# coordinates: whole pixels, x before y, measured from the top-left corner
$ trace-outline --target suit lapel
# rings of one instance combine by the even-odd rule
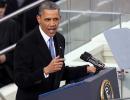
[[[54,43],[56,52],[56,56],[58,56],[58,47],[59,49],[58,45],[59,47],[58,42],[56,36],[54,36]]]
[[[56,51],[56,56],[61,55],[59,56],[63,55],[65,54],[59,54],[62,53],[64,52],[59,49],[62,48],[63,49],[60,38],[59,39],[58,32],[54,37],[54,43]],[[64,56],[62,56],[62,57],[63,57]]]
[[[36,38],[37,42],[37,44],[40,51],[47,59],[52,59],[51,54],[46,44],[46,43],[41,34],[38,27],[36,27],[35,32],[37,40]],[[60,45],[59,41],[61,40],[58,40],[58,36],[57,33],[54,37],[54,43],[56,51],[56,56],[58,56]]]
[[[37,42],[37,43],[39,50],[43,56],[44,57],[48,60],[50,61],[52,58],[49,50],[45,42],[45,41],[42,36],[40,32],[38,27],[37,26],[36,32],[35,32],[37,36],[36,35],[37,40],[36,38]]]

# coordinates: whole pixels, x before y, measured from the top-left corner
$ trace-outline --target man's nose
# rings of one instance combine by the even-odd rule
[[[50,24],[51,26],[55,26],[56,24],[54,20],[51,20]]]

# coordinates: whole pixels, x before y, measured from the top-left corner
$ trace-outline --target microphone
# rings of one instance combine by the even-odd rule
[[[99,71],[104,69],[105,65],[104,63],[103,63],[99,60],[93,57],[90,53],[86,52],[82,53],[84,54],[81,54],[80,58],[85,61],[88,62],[92,63],[96,68],[97,72],[99,72]]]
[[[61,46],[59,46],[59,53],[58,53],[60,57],[60,58],[64,58],[63,50]]]

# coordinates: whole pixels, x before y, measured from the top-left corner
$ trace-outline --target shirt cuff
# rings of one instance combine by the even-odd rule
[[[44,72],[44,77],[47,78],[49,77],[49,74],[46,75]]]

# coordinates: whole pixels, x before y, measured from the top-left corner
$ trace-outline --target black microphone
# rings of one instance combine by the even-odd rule
[[[92,63],[96,68],[98,72],[99,71],[103,69],[104,69],[105,65],[104,63],[103,63],[99,60],[93,57],[90,53],[86,52],[82,53],[84,54],[81,54],[80,58],[85,61],[88,62]]]
[[[59,46],[59,50],[58,55],[59,53],[60,58],[64,58],[64,55],[63,50],[61,46]]]

